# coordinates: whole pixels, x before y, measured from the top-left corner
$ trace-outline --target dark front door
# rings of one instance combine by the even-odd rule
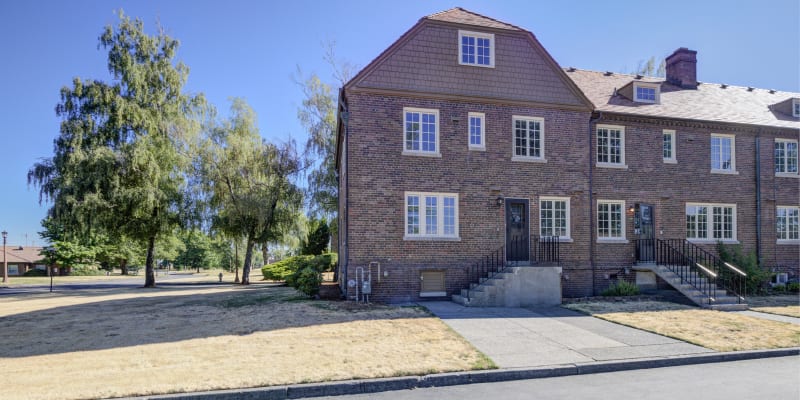
[[[637,234],[637,246],[636,250],[637,256],[637,261],[644,262],[655,262],[655,232],[654,209],[652,205],[646,204],[637,204],[635,208],[634,222],[635,234]]]
[[[509,261],[529,261],[529,204],[528,200],[518,199],[506,199],[506,259]]]

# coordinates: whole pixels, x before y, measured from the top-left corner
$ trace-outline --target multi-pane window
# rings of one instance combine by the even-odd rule
[[[635,96],[635,101],[640,102],[656,103],[658,100],[658,91],[657,87],[653,86],[646,86],[638,84],[634,84]]]
[[[459,31],[459,64],[489,67],[494,67],[494,35],[475,32]]]
[[[687,205],[686,210],[686,219],[687,231],[686,238],[704,239],[708,238],[708,207],[699,205]]]
[[[775,144],[775,172],[782,174],[798,174],[798,142],[793,140],[776,139]]]
[[[779,206],[777,209],[776,219],[777,239],[780,240],[800,240],[800,207],[785,207]]]
[[[618,126],[599,125],[597,128],[597,163],[601,166],[623,166],[625,162],[624,151],[624,127]]]
[[[597,212],[597,234],[599,239],[625,239],[624,218],[624,201],[607,201],[599,200]]]
[[[731,172],[735,171],[735,137],[731,135],[725,135],[711,134],[711,167],[712,171],[723,172]]]
[[[687,204],[686,209],[686,238],[688,239],[736,240],[736,209],[735,205],[720,204]]]
[[[438,126],[439,114],[438,110],[409,108],[403,108],[404,120],[404,153],[432,154],[439,154],[438,145],[439,141],[438,132]]]
[[[405,233],[405,238],[424,237],[433,237],[454,238],[458,237],[458,194],[428,193],[416,193],[406,192]]]
[[[554,236],[564,239],[570,239],[570,225],[569,198],[551,197],[542,197],[540,200],[540,233],[541,237]]]
[[[513,118],[514,142],[514,150],[513,157],[540,159],[544,158],[544,120],[540,118],[523,117],[515,116]]]
[[[468,113],[468,129],[469,149],[485,149],[485,115],[482,113]]]
[[[796,117],[800,117],[800,99],[793,99],[792,102],[793,116]]]
[[[663,161],[666,163],[672,163],[676,162],[676,134],[674,130],[663,130],[663,140],[662,151]]]

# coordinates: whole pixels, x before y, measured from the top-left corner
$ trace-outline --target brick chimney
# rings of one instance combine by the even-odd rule
[[[697,51],[691,50],[687,48],[681,47],[668,56],[665,61],[666,65],[666,77],[668,82],[675,85],[690,89],[697,89],[697,84],[696,64],[697,62],[696,57]]]

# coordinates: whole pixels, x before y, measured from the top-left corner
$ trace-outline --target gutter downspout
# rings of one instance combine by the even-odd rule
[[[345,227],[344,244],[343,248],[344,252],[344,263],[343,267],[345,292],[345,301],[349,295],[348,275],[349,253],[349,183],[350,179],[349,174],[349,155],[350,151],[349,146],[349,111],[345,100],[343,103],[344,112],[342,114],[344,124],[345,166],[344,170],[345,186],[345,213],[344,217]]]
[[[588,129],[589,169],[589,208],[589,215],[590,239],[589,243],[590,251],[590,263],[592,275],[592,296],[597,296],[595,278],[596,267],[595,260],[595,229],[593,215],[593,173],[594,167],[593,150],[593,124],[602,118],[602,112],[598,112],[597,117],[590,117]]]
[[[756,156],[755,161],[756,183],[756,248],[757,264],[760,269],[762,266],[762,253],[761,248],[762,226],[761,215],[762,211],[761,186],[760,146],[760,137],[763,129],[759,129],[755,139],[755,154]]]

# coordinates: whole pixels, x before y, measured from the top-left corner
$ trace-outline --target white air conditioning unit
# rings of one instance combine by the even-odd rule
[[[771,281],[772,286],[781,285],[786,285],[788,282],[788,273],[778,273],[774,275],[773,274],[772,283]]]

